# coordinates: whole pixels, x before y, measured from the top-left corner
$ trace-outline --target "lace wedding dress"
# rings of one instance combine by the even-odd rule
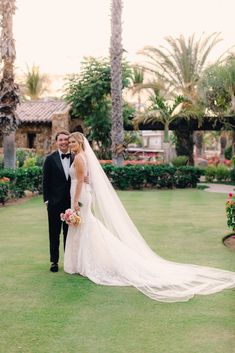
[[[166,302],[187,301],[196,294],[205,295],[221,291],[227,288],[235,288],[235,273],[225,270],[188,264],[181,264],[165,260],[151,250],[138,231],[126,212],[89,145],[85,138],[85,154],[83,155],[85,172],[89,175],[89,184],[84,183],[79,199],[82,203],[81,212],[82,223],[78,227],[70,226],[67,237],[64,261],[64,271],[70,274],[79,273],[97,284],[115,286],[133,286],[151,298],[160,301]],[[73,164],[70,169],[71,183],[71,201],[73,201],[77,181]]]

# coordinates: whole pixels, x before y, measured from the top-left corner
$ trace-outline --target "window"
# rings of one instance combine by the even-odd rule
[[[35,148],[36,134],[34,133],[29,133],[27,134],[28,146],[26,147],[31,148]]]

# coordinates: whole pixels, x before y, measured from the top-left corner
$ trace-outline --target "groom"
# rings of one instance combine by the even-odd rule
[[[72,162],[72,157],[68,149],[69,141],[68,141],[70,133],[65,130],[57,132],[55,139],[56,139],[57,150],[46,157],[43,169],[43,195],[44,201],[47,206],[48,215],[49,233],[50,257],[51,264],[50,269],[51,272],[58,272],[59,250],[61,227],[63,230],[64,249],[65,247],[68,229],[68,225],[60,220],[60,214],[64,212],[68,208],[70,208],[70,184],[69,169]]]

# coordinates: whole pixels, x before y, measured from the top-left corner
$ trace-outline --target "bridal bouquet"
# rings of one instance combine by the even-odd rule
[[[71,209],[67,209],[66,211],[65,209],[65,213],[61,213],[60,216],[61,220],[69,225],[78,226],[81,222],[80,212],[79,211],[75,211]]]
[[[227,224],[230,229],[231,227],[234,232],[235,228],[235,194],[231,193],[229,193],[228,196],[228,198],[226,202],[226,210],[227,220]]]

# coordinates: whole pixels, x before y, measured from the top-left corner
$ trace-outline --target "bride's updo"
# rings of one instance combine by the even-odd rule
[[[74,132],[70,134],[69,137],[69,138],[72,137],[80,144],[82,150],[85,151],[84,137],[82,133],[78,132]]]

